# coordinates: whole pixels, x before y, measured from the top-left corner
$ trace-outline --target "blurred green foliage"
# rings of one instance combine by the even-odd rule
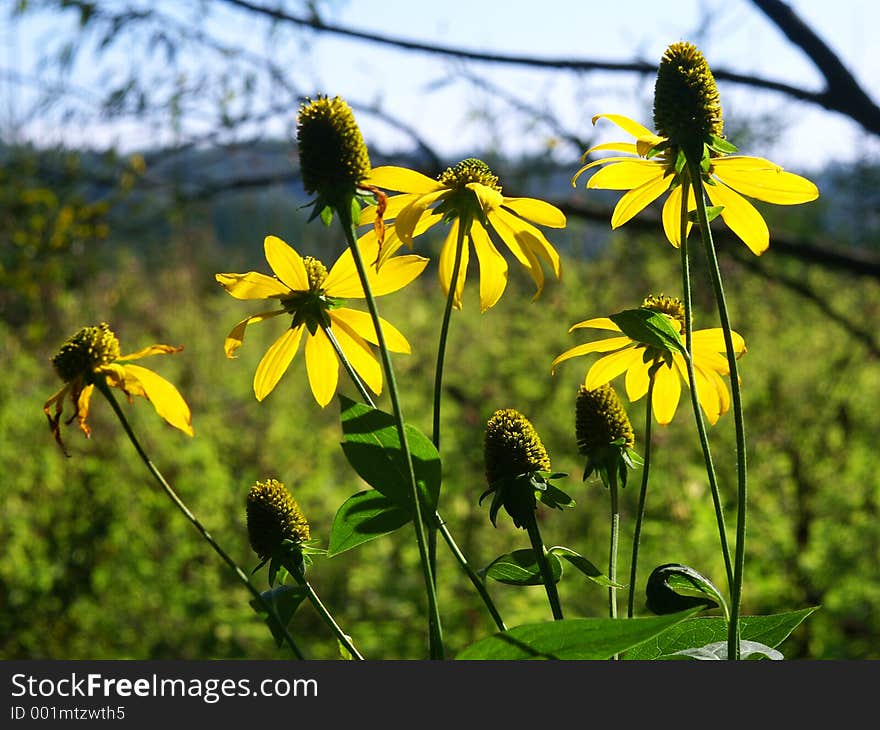
[[[223,357],[223,337],[252,308],[229,297],[213,281],[215,271],[243,271],[242,261],[259,261],[266,228],[260,215],[252,218],[252,235],[232,247],[219,248],[203,214],[179,215],[166,241],[144,252],[137,240],[113,239],[112,254],[91,262],[87,276],[47,278],[43,269],[16,269],[43,290],[40,326],[3,316],[0,351],[6,377],[0,380],[0,463],[4,508],[0,531],[0,658],[285,658],[248,604],[249,594],[153,482],[102,398],[93,399],[90,440],[68,427],[69,459],[56,448],[40,409],[60,385],[48,361],[66,337],[84,325],[108,321],[127,351],[157,342],[186,345],[183,352],[148,363],[177,385],[193,408],[195,439],[168,427],[142,399],[124,406],[152,459],[209,531],[247,572],[259,562],[247,544],[244,499],[253,481],[276,477],[290,488],[312,524],[312,535],[325,545],[335,512],[346,498],[364,488],[343,459],[337,402],[320,410],[309,393],[302,354],[263,404],[254,400],[251,385],[256,363],[284,325],[274,319],[253,329],[235,361]],[[878,456],[880,369],[870,347],[789,287],[725,258],[725,279],[733,321],[750,349],[741,361],[748,433],[750,488],[744,614],[765,614],[821,605],[781,648],[788,658],[880,658],[880,556]],[[588,262],[564,254],[564,276],[533,303],[532,282],[512,266],[510,287],[495,309],[479,314],[475,275],[470,277],[463,311],[454,313],[446,363],[441,442],[444,477],[440,511],[464,554],[480,569],[505,552],[529,546],[527,535],[502,519],[494,529],[476,499],[485,488],[482,448],[484,423],[496,408],[515,407],[534,423],[577,506],[563,512],[538,509],[547,546],[567,545],[599,566],[607,566],[609,500],[598,478],[584,483],[574,436],[574,400],[590,359],[567,362],[551,377],[552,357],[589,337],[588,331],[566,332],[573,322],[637,306],[648,293],[679,293],[678,254],[658,235],[615,234],[604,254]],[[330,559],[318,557],[309,574],[316,591],[367,658],[424,658],[427,651],[424,590],[412,528],[408,527]],[[688,401],[684,396],[672,425],[656,427],[635,612],[644,615],[644,582],[654,566],[675,561],[692,566],[726,591],[716,523]],[[414,354],[394,357],[405,413],[411,423],[430,434],[433,369],[443,304],[434,261],[415,285],[380,301],[380,311],[409,337]],[[450,656],[494,630],[493,622],[443,542],[438,547],[439,598]],[[773,269],[810,287],[826,305],[867,327],[880,320],[880,284],[780,258]],[[508,626],[550,619],[543,588],[488,585]],[[734,533],[735,460],[732,416],[728,413],[711,432],[731,544]],[[605,616],[607,591],[568,569],[559,587],[566,616]],[[336,658],[335,640],[306,603],[294,617],[292,632],[308,657]],[[629,546],[641,474],[635,473],[623,493],[619,576],[629,576]],[[708,285],[696,253],[695,326],[715,326]],[[288,242],[330,264],[338,255],[313,244],[327,234],[315,223],[317,234]],[[644,401],[626,405],[643,454]],[[566,234],[575,249],[592,234],[575,222]],[[5,219],[4,236],[28,220]],[[5,293],[23,307],[26,288]],[[355,399],[356,391],[343,379],[340,390]],[[265,589],[265,570],[252,579]],[[437,241],[418,251],[434,253]],[[386,393],[378,406],[390,410]]]

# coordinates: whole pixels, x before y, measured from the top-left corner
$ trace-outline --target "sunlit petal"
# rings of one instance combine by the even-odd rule
[[[569,359],[579,356],[596,352],[609,352],[620,349],[629,345],[634,345],[633,341],[627,337],[621,337],[619,338],[609,338],[579,345],[564,352],[555,358],[551,365],[551,373],[561,363]]]
[[[438,275],[444,295],[448,296],[452,283],[453,271],[457,245],[460,222],[457,217],[452,223],[442,248],[438,264]],[[462,305],[462,296],[466,277],[466,273],[469,257],[468,243],[466,239],[462,241],[461,257],[453,301],[454,308],[461,309]],[[473,226],[480,225],[475,222]]]
[[[503,196],[500,191],[479,183],[469,183],[465,186],[474,192],[484,212],[487,213],[500,207],[504,200]]]
[[[305,346],[305,359],[309,383],[314,397],[321,407],[325,407],[333,397],[337,389],[339,370],[339,360],[333,347],[323,330],[319,327],[313,335],[309,333]]]
[[[726,184],[740,193],[753,198],[775,204],[787,205],[805,203],[816,199],[819,194],[817,186],[808,179],[786,171],[768,160],[760,158],[737,156],[728,156],[713,160],[712,172]]]
[[[713,205],[724,207],[721,213],[722,218],[727,225],[749,248],[756,255],[760,255],[769,247],[769,232],[766,223],[760,213],[744,198],[736,192],[722,184],[706,185],[705,189]]]
[[[636,350],[642,356],[627,369],[625,380],[625,386],[628,399],[632,402],[638,401],[641,398],[646,395],[650,384],[650,379],[649,370],[654,361],[644,362],[644,355],[645,351],[642,347]]]
[[[344,323],[347,328],[363,339],[375,345],[379,345],[371,315],[367,312],[345,308],[339,308],[329,312],[330,320],[335,323]],[[380,316],[380,322],[387,346],[390,351],[407,354],[411,352],[410,346],[403,334],[386,320]]]
[[[308,291],[309,287],[308,276],[301,256],[291,247],[280,238],[271,235],[264,238],[264,250],[267,261],[275,274],[290,289],[296,291]]]
[[[342,319],[336,319],[333,324],[333,332],[344,354],[358,375],[375,394],[381,394],[383,379],[381,367],[369,345]]]
[[[478,260],[480,269],[480,301],[481,311],[484,312],[496,303],[505,290],[508,280],[508,266],[506,260],[497,250],[483,227],[479,225],[473,225],[471,231],[471,237]]]
[[[608,317],[599,317],[582,321],[572,325],[569,329],[570,332],[576,329],[587,328],[593,328],[619,332],[622,330]]]
[[[189,407],[175,386],[164,378],[151,370],[137,365],[124,365],[125,378],[124,385],[120,388],[129,395],[142,396],[152,403],[157,413],[172,426],[191,436],[194,435],[191,414]]]
[[[305,326],[301,325],[295,328],[286,330],[265,353],[258,366],[255,374],[253,386],[255,395],[258,401],[262,401],[274,388],[287,369],[296,354]]]
[[[418,172],[406,168],[394,166],[380,166],[372,169],[367,180],[368,184],[378,187],[401,192],[423,194],[432,192],[445,188],[441,183]]]
[[[681,385],[680,376],[676,370],[665,364],[659,367],[655,375],[655,384],[652,397],[654,415],[660,425],[666,425],[671,422],[675,414],[680,399]]]
[[[514,255],[521,265],[527,269],[536,286],[536,291],[534,299],[538,298],[542,292],[544,284],[544,273],[540,263],[531,248],[528,238],[521,234],[527,224],[520,218],[499,208],[490,215],[489,221],[503,242]]]
[[[582,155],[581,160],[584,161],[591,153],[598,151],[612,151],[630,153],[634,155],[638,155],[637,145],[632,143],[618,142],[610,142],[597,145],[590,148]]]
[[[388,259],[377,272],[374,263],[378,254],[378,247],[375,237],[369,238],[365,236],[357,241],[371,290],[374,296],[381,296],[398,290],[409,284],[422,273],[430,260],[416,255],[404,255]],[[347,248],[335,262],[324,282],[324,289],[328,296],[340,298],[364,298],[364,293],[351,250]]]
[[[625,223],[649,205],[667,190],[671,183],[671,177],[661,178],[650,181],[626,193],[617,204],[612,215],[611,226],[617,228]]]
[[[395,218],[399,212],[417,198],[420,194],[403,193],[405,194],[390,196],[387,200],[383,215],[383,219],[387,221]],[[378,208],[376,205],[370,205],[361,211],[359,222],[360,226],[371,224],[375,221]]]
[[[261,299],[284,296],[290,294],[291,289],[276,278],[257,272],[249,272],[244,274],[228,273],[219,273],[215,275],[215,280],[232,296],[240,300]]]
[[[584,165],[575,172],[571,179],[571,183],[572,187],[576,186],[577,179],[581,174],[587,170],[597,166],[605,165],[610,163],[627,162],[632,162],[634,158],[628,157],[613,156],[599,159]]]
[[[643,360],[643,349],[638,347],[631,347],[605,356],[596,361],[588,372],[585,381],[585,387],[590,390],[594,389],[609,382],[632,366]]]
[[[692,341],[694,349],[701,348],[718,352],[726,352],[726,347],[722,328],[709,328],[705,329],[697,330],[692,333]],[[731,337],[735,352],[739,355],[743,354],[746,350],[744,339],[739,333],[732,331]]]
[[[177,353],[183,350],[183,346],[174,346],[162,344],[154,344],[133,353],[120,356],[116,360],[123,361],[130,361],[153,355],[162,354],[170,354]]]
[[[561,261],[558,253],[541,231],[526,221],[501,208],[490,215],[490,221],[494,224],[501,217],[516,234],[518,239],[524,247],[536,254],[550,265],[557,279],[561,277]]]
[[[395,220],[395,230],[400,240],[407,244],[412,246],[412,240],[415,234],[416,226],[424,215],[429,207],[443,196],[448,194],[448,190],[442,188],[434,192],[422,195],[414,200],[401,211]]]
[[[631,159],[610,164],[593,174],[587,184],[587,189],[631,190],[652,181],[663,179],[665,172],[664,166],[653,161],[640,159]]]
[[[683,187],[680,185],[673,188],[662,209],[662,221],[665,233],[670,243],[677,248],[681,245],[681,206],[683,197],[682,192]],[[696,210],[696,201],[693,193],[693,189],[689,187],[689,210]],[[686,230],[689,235],[692,226],[692,223],[688,221]]]
[[[564,228],[566,224],[566,218],[563,212],[551,204],[541,200],[532,198],[516,198],[504,197],[503,206],[523,218],[535,224],[555,228]]]
[[[600,118],[607,119],[637,139],[651,140],[655,144],[664,138],[657,135],[637,122],[623,115],[611,114],[598,114],[593,116],[592,121],[594,126]]]
[[[232,358],[236,356],[235,353],[242,344],[247,327],[252,324],[263,321],[269,318],[285,313],[285,310],[281,309],[252,315],[237,323],[227,336],[224,343],[224,350],[227,357]]]

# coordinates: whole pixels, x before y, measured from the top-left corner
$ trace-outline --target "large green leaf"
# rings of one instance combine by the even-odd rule
[[[686,353],[685,348],[678,333],[672,326],[669,320],[664,314],[645,308],[641,308],[633,310],[624,310],[609,317],[620,329],[625,335],[638,342],[672,352]]]
[[[371,489],[357,493],[346,500],[336,513],[329,537],[328,557],[332,557],[366,542],[394,531],[407,523],[411,520],[410,512],[397,504],[379,492]]]
[[[411,509],[412,492],[408,469],[393,416],[340,395],[342,429],[345,437],[342,448],[350,464],[364,481],[399,505]],[[405,431],[418,487],[425,503],[431,510],[435,510],[438,502],[441,480],[441,464],[440,457],[431,440],[414,427],[405,424]]]
[[[499,582],[511,585],[521,585],[526,586],[543,585],[543,580],[534,550],[530,548],[513,551],[498,557],[486,568],[486,577],[491,578]],[[562,575],[562,566],[559,560],[555,555],[548,553],[547,557],[554,583],[558,583]]]
[[[727,640],[727,625],[723,617],[699,617],[687,620],[671,628],[663,634],[646,641],[626,652],[623,658],[638,660],[656,659],[686,649],[696,648]],[[785,613],[762,616],[742,616],[739,622],[741,639],[760,643],[773,648],[781,644],[802,621],[818,608],[814,607]]]
[[[518,626],[485,638],[464,649],[456,658],[463,660],[516,660],[539,659],[580,660],[604,660],[647,641],[697,613],[697,608],[679,613],[655,617],[633,618],[578,618]]]
[[[552,554],[557,554],[568,561],[579,571],[590,580],[600,585],[608,587],[614,587],[622,589],[627,587],[625,585],[612,581],[605,575],[590,561],[571,549],[564,546],[555,546],[550,548],[548,552]]]

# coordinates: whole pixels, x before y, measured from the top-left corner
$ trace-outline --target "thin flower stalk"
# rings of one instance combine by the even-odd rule
[[[532,512],[527,520],[525,525],[540,571],[554,620],[563,620],[563,614],[557,589],[547,557],[546,552],[534,512]]]
[[[644,434],[644,450],[642,470],[642,478],[634,527],[630,573],[627,616],[631,619],[634,615],[634,604],[637,582],[637,570],[641,531],[645,513],[647,491],[650,469],[652,439],[652,404],[654,380],[653,374],[650,379],[646,400],[646,420]]]

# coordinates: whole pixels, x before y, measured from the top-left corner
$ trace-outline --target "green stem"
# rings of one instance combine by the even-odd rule
[[[618,492],[617,473],[616,468],[608,471],[611,512],[609,559],[609,578],[612,583],[617,583],[617,565],[619,534],[619,521],[620,523]],[[618,614],[617,609],[617,588],[612,585],[608,588],[609,608],[609,618],[616,618]]]
[[[634,530],[630,573],[627,616],[631,619],[634,615],[634,602],[637,582],[637,567],[641,528],[645,513],[646,497],[649,478],[651,447],[651,434],[653,418],[652,409],[653,392],[655,381],[655,370],[651,369],[649,383],[646,399],[646,419],[644,437],[645,447],[644,451],[642,479]]]
[[[747,462],[745,429],[736,353],[733,343],[732,332],[720,270],[710,228],[698,163],[689,162],[690,172],[693,181],[701,236],[709,263],[709,267],[724,338],[729,369],[735,426],[737,457],[737,516],[735,562],[728,636],[728,654],[730,659],[736,660],[740,658],[740,639],[738,622],[740,611],[744,566],[747,505]]]
[[[344,632],[338,624],[320,599],[310,583],[305,577],[300,570],[291,568],[294,566],[285,566],[298,583],[306,590],[309,600],[324,621],[333,632],[339,641],[354,659],[363,660],[364,658],[353,644],[350,638]]]
[[[690,181],[685,179],[683,186],[683,199],[681,211],[681,261],[683,296],[685,311],[685,335],[686,363],[691,402],[713,501],[722,552],[729,586],[732,592],[734,578],[723,508],[707,432],[699,400],[692,356],[692,345],[693,323],[687,235],[688,228],[687,203],[689,196]]]
[[[485,584],[472,568],[452,536],[439,512],[435,510],[431,526],[435,531],[439,531],[456,559],[469,578],[483,600],[495,623],[499,630],[504,631],[506,627],[486,588]],[[359,377],[353,368],[347,367],[348,372],[365,402],[371,407],[375,408],[373,401]],[[332,336],[331,340],[343,364],[347,362],[345,355]]]
[[[426,588],[428,607],[430,654],[431,659],[444,659],[444,653],[441,624],[435,584],[428,554],[424,520],[422,514],[422,509],[402,412],[396,381],[375,299],[372,293],[363,259],[357,244],[355,228],[352,220],[350,207],[341,204],[337,209],[355,265],[363,287],[366,300],[376,333],[379,350],[389,390],[397,432],[406,463],[407,473],[410,483],[414,517],[414,526]]]
[[[305,659],[292,637],[272,606],[252,584],[246,574],[212,537],[174,490],[150,459],[143,448],[105,380],[98,379],[95,385],[108,401],[121,423],[128,437],[144,464],[166,494],[214,550],[233,571],[237,577],[267,612],[268,616],[276,623],[278,629],[297,659]]]
[[[560,601],[547,557],[534,512],[528,519],[526,527],[545,587],[554,620],[562,620],[563,616]]]

